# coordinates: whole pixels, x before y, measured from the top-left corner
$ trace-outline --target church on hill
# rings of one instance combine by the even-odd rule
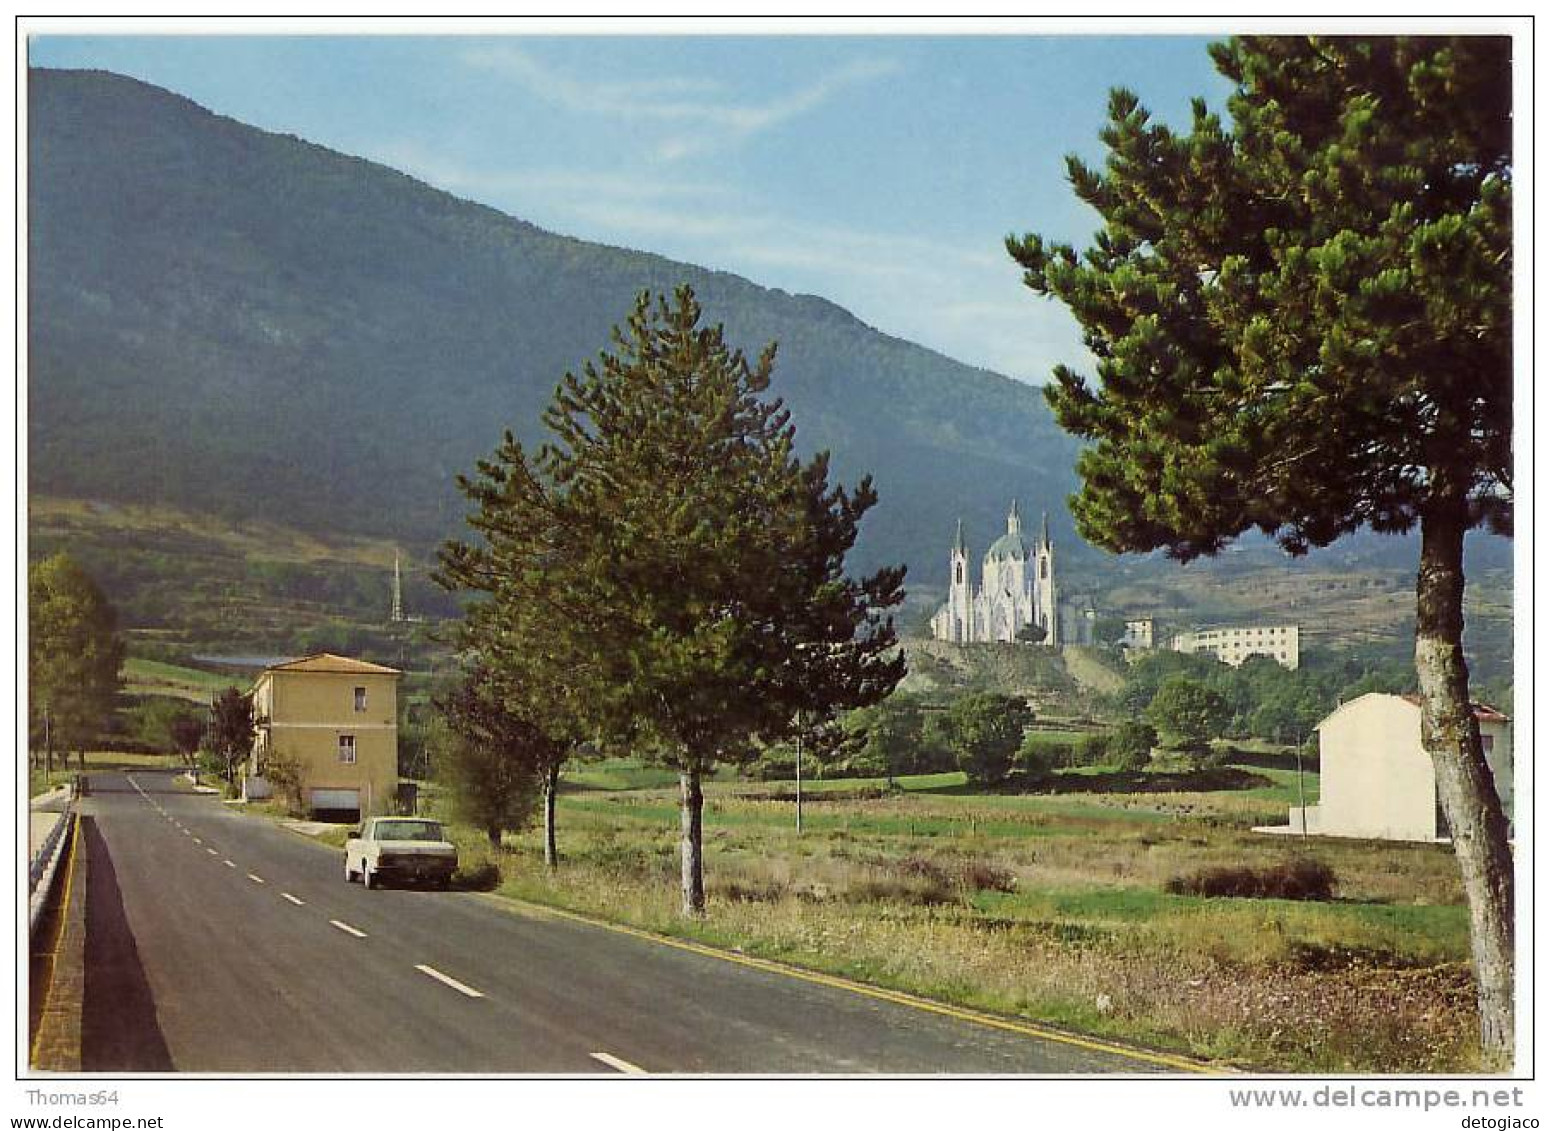
[[[968,550],[960,518],[950,556],[950,586],[948,600],[930,620],[934,639],[955,643],[1015,642],[1027,627],[1037,625],[1045,631],[1040,643],[1054,647],[1066,642],[1062,629],[1055,571],[1055,555],[1045,514],[1039,541],[1032,544],[1024,535],[1015,499],[1007,518],[1007,532],[992,543],[984,556],[980,586],[971,583]]]

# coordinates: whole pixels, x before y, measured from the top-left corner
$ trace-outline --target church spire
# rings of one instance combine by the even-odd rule
[[[1016,500],[1013,498],[1007,521],[1008,534],[1021,534],[1021,521]]]
[[[963,528],[963,522],[961,516],[957,521],[955,537],[952,550],[956,553],[961,553],[966,555],[967,551]]]
[[[1042,513],[1042,545],[1047,547],[1051,545],[1049,534],[1048,519],[1047,511]]]

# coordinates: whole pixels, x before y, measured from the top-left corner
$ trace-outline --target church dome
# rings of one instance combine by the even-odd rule
[[[1029,556],[1029,548],[1018,531],[1010,531],[993,542],[986,553],[985,561],[1019,560],[1026,561]]]

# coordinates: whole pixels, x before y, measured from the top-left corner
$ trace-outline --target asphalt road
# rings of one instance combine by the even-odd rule
[[[94,774],[84,807],[82,849],[88,854],[86,976],[82,1058],[83,1070],[242,1073],[763,1073],[1044,1074],[1167,1072],[1166,1066],[1107,1050],[1027,1035],[689,951],[539,912],[513,910],[477,893],[363,889],[342,879],[342,853],[324,851],[291,833],[188,790],[165,772]]]

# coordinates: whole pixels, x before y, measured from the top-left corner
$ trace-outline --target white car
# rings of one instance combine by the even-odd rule
[[[360,831],[346,841],[344,872],[346,882],[354,882],[358,877],[368,889],[383,886],[384,881],[427,882],[445,890],[458,863],[457,849],[447,838],[441,822],[417,817],[373,817],[364,821]]]

